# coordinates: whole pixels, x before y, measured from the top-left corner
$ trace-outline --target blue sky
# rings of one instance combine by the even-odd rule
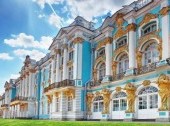
[[[5,81],[9,81],[10,78],[16,78],[19,76],[19,72],[23,64],[23,61],[26,55],[30,55],[32,59],[38,60],[44,56],[48,52],[48,48],[52,41],[52,38],[56,35],[60,28],[68,25],[73,22],[76,16],[82,16],[89,21],[92,21],[96,23],[96,27],[100,26],[105,18],[105,17],[110,16],[124,5],[131,3],[134,0],[73,0],[0,0],[0,94],[2,94],[4,90],[3,88]]]

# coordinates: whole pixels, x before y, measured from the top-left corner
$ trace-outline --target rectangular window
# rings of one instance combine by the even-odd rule
[[[103,102],[99,102],[99,112],[102,112],[103,110]]]
[[[68,99],[68,111],[72,111],[73,109],[73,100],[71,96],[69,96]]]
[[[56,112],[59,112],[60,105],[59,102],[59,98],[56,98]]]
[[[126,110],[127,105],[127,101],[124,99],[120,99],[120,112],[122,110]]]
[[[73,56],[74,52],[72,50],[69,54],[69,61],[72,60],[73,60]]]
[[[95,102],[93,105],[93,110],[94,112],[98,112],[98,102]]]
[[[139,98],[139,109],[147,109],[147,96],[142,96],[140,97]]]
[[[119,111],[119,100],[113,100],[113,111]]]
[[[63,79],[63,71],[61,71],[60,74],[61,74],[60,76],[61,82]]]
[[[50,114],[50,103],[48,103],[47,106],[47,114]]]
[[[156,94],[152,95],[149,96],[150,102],[150,106],[149,107],[150,109],[154,108],[158,108],[158,95]]]
[[[69,73],[68,71],[69,76],[69,80],[73,80],[73,67],[69,67]]]

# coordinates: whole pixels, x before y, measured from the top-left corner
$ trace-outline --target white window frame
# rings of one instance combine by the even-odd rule
[[[67,111],[73,111],[73,100],[72,96],[68,96],[67,99]]]
[[[54,111],[59,112],[60,108],[60,98],[58,97],[56,97],[56,110]]]
[[[129,68],[129,58],[127,54],[124,54],[120,56],[119,60],[118,60],[118,72],[120,74],[120,73],[126,72],[127,69]],[[128,67],[126,68],[126,64]],[[126,57],[125,56],[126,56]],[[124,58],[125,57],[125,58]],[[122,58],[123,58],[123,59]],[[128,63],[128,64],[127,64]],[[121,67],[120,67],[121,66]]]
[[[93,112],[102,112],[103,110],[104,105],[103,104],[103,97],[102,96],[98,96],[94,99],[93,104]],[[97,109],[94,108],[95,106],[96,108]]]

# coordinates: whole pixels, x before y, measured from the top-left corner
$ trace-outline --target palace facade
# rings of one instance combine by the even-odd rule
[[[56,37],[54,37],[53,42],[49,48],[50,52],[43,58],[39,61],[32,60],[30,56],[26,56],[25,60],[18,79],[11,79],[4,84],[5,92],[0,98],[0,104],[1,114],[3,118],[33,118],[44,119],[67,120],[122,120],[129,121],[142,119],[146,119],[160,121],[170,121],[170,46],[170,0],[138,0],[126,6],[119,10],[110,17],[107,17],[99,28],[95,29],[93,22],[89,22],[82,17],[78,16],[73,23],[66,27],[61,28]]]

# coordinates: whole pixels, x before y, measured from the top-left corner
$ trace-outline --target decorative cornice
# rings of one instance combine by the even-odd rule
[[[160,14],[163,16],[169,15],[168,14],[170,10],[170,6],[166,6],[168,7],[164,7],[160,10]]]
[[[82,43],[84,40],[84,39],[80,37],[78,37],[76,38],[72,41],[74,44]]]
[[[143,26],[142,25],[147,23],[152,19],[154,19],[158,17],[158,15],[156,14],[147,13],[144,17],[142,21],[140,22],[139,26]]]

